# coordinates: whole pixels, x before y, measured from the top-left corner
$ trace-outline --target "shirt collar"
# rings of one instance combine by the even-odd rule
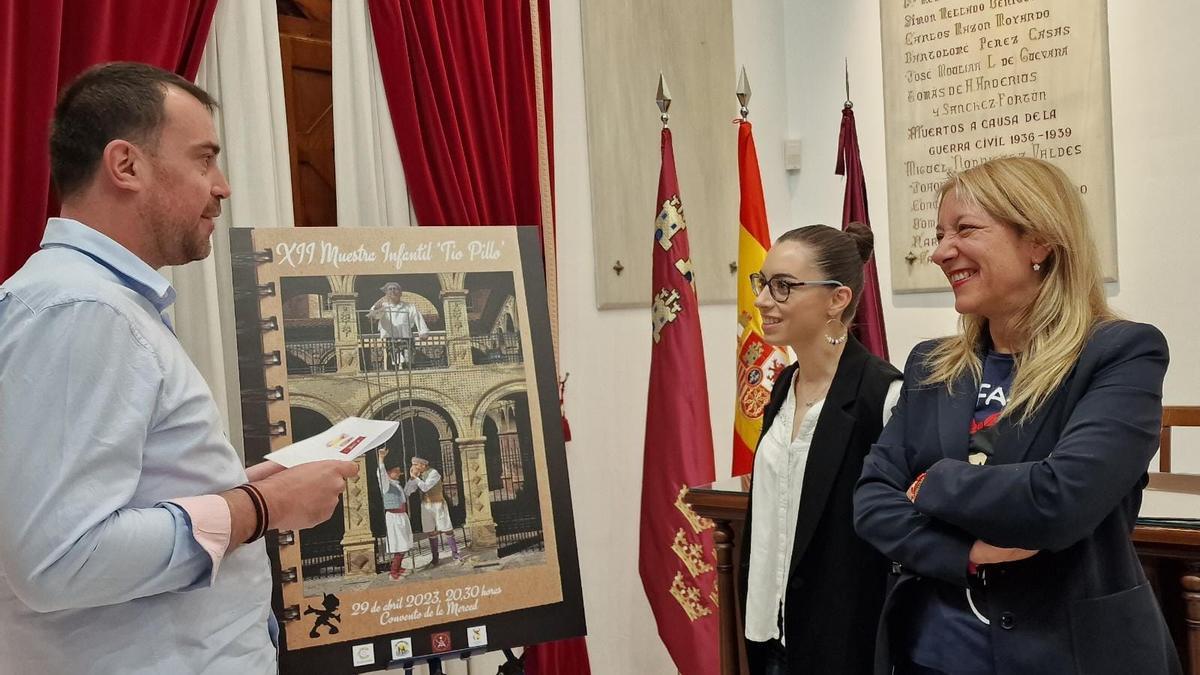
[[[132,252],[102,233],[76,220],[64,218],[49,218],[41,244],[41,248],[63,247],[76,250],[90,257],[113,272],[124,285],[143,296],[161,313],[175,302],[176,293],[169,281]]]

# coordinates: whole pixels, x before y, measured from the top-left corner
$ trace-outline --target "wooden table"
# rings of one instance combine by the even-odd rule
[[[1154,587],[1187,673],[1200,675],[1200,523],[1149,524],[1140,522],[1133,534],[1135,548]],[[718,575],[720,663],[722,675],[737,675],[745,671],[737,597],[735,590],[736,568],[739,558],[735,553],[736,537],[745,518],[749,497],[742,477],[733,477],[712,484],[690,488],[684,499],[696,513],[713,521]],[[1153,473],[1144,499],[1142,515],[1200,518],[1200,475]]]

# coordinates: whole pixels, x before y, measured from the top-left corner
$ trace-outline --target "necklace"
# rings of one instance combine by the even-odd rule
[[[800,391],[802,383],[797,376],[795,390],[797,396],[806,408],[810,408],[816,403],[824,398],[831,384],[831,381],[825,383],[819,391],[818,395],[811,399],[803,399],[800,395]]]

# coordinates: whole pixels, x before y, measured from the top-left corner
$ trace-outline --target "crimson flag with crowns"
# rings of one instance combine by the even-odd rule
[[[639,572],[662,639],[679,672],[691,675],[715,675],[718,670],[718,623],[715,560],[710,521],[698,517],[682,499],[687,487],[713,482],[715,478],[711,425],[701,330],[686,226],[679,191],[670,129],[662,129],[661,168],[658,192],[652,275],[652,346],[642,479]]]

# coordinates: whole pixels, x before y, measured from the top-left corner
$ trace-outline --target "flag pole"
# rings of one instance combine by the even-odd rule
[[[776,378],[788,364],[787,352],[766,342],[763,336],[760,314],[754,305],[755,296],[747,275],[760,270],[771,244],[765,201],[748,108],[752,93],[746,70],[743,65],[735,93],[739,104],[740,119],[734,120],[738,127],[738,168],[739,194],[737,282],[737,335],[733,449],[731,475],[748,475],[752,472],[754,451],[761,433],[762,415],[770,396]]]
[[[661,160],[651,242],[650,333],[651,350],[646,409],[646,428],[641,477],[638,570],[660,637],[678,670],[689,675],[719,675],[721,661],[737,655],[719,653],[720,621],[730,622],[732,604],[719,605],[717,565],[721,564],[714,551],[713,523],[700,518],[682,498],[690,487],[715,481],[712,434],[699,308],[693,275],[691,251],[678,178],[669,123],[670,91],[661,72],[656,97],[663,126],[660,132]]]
[[[865,181],[857,135],[853,103],[850,97],[848,62],[845,58],[845,98],[838,144],[838,155],[835,174],[846,176],[842,230],[852,222],[859,222],[869,226],[869,214]],[[852,332],[869,351],[884,360],[888,360],[888,353],[876,256],[872,256],[864,265],[864,282],[857,312],[852,325]]]

